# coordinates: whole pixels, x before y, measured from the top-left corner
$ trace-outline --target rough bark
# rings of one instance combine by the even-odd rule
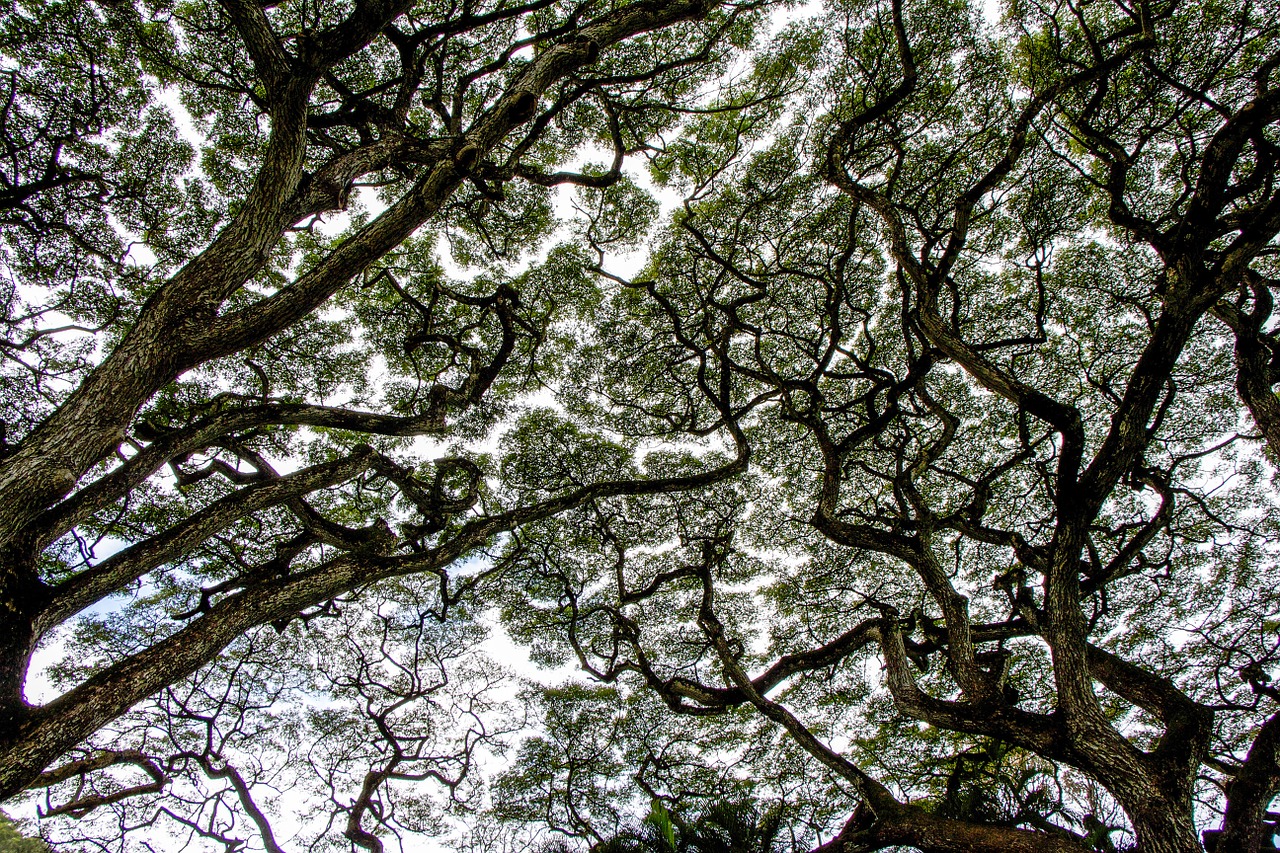
[[[284,499],[288,486],[267,485],[236,495],[167,535],[50,590],[38,579],[34,563],[39,550],[76,520],[118,498],[180,452],[185,438],[196,446],[235,419],[252,420],[256,413],[240,411],[159,441],[114,472],[59,505],[93,466],[113,455],[141,406],[181,372],[265,340],[316,310],[340,288],[429,220],[468,176],[459,149],[474,163],[527,121],[529,101],[626,38],[706,15],[716,4],[710,0],[647,0],[615,8],[535,55],[511,87],[448,147],[417,152],[434,158],[420,179],[401,199],[292,284],[244,311],[221,314],[224,301],[260,271],[285,230],[302,217],[339,204],[342,194],[318,193],[304,174],[309,99],[322,72],[361,49],[407,6],[408,2],[359,2],[344,23],[294,46],[298,55],[290,57],[258,4],[229,0],[222,4],[241,35],[265,87],[272,127],[259,172],[237,215],[208,246],[151,296],[123,339],[55,411],[0,460],[0,619],[5,625],[0,654],[0,797],[12,796],[61,753],[150,693],[195,670],[244,630],[289,615],[377,577],[398,572],[439,572],[453,559],[507,527],[501,522],[479,526],[432,555],[380,562],[367,555],[349,555],[316,570],[259,584],[227,597],[169,639],[105,671],[41,709],[26,706],[21,690],[33,646],[42,631],[160,560],[169,559],[228,519],[214,520],[221,510]],[[289,406],[294,421],[371,428],[399,435],[439,428],[441,412],[405,419],[327,411],[323,407]],[[347,181],[386,163],[393,152],[386,144],[330,166],[331,178]],[[593,493],[584,492],[569,500],[553,501],[510,519],[512,524],[589,500]],[[257,411],[287,424],[291,413]]]

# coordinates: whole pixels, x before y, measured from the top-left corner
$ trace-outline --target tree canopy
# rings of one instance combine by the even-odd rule
[[[0,797],[36,806],[57,849],[265,849],[522,849],[750,849],[1181,853],[1271,849],[1280,776],[1280,467],[1280,262],[1280,7],[1252,0],[1006,0],[833,0],[801,6],[755,0],[279,0],[9,0],[0,28],[0,250],[7,310],[0,348]],[[512,644],[555,676],[517,675],[500,659]]]

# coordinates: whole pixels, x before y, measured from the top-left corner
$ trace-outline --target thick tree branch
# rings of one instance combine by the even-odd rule
[[[369,469],[375,461],[375,454],[367,447],[344,459],[311,467],[288,475],[249,485],[194,513],[161,534],[131,546],[52,588],[49,593],[49,600],[36,618],[35,636],[39,637],[46,631],[98,600],[119,590],[153,569],[186,553],[200,543],[239,520],[255,512],[285,503],[316,490],[338,485]]]

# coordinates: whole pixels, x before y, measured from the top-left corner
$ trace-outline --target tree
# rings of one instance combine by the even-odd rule
[[[640,275],[621,277],[597,351],[581,358],[574,416],[644,440],[735,434],[751,449],[751,474],[655,501],[602,501],[522,529],[525,557],[506,612],[518,637],[551,645],[602,681],[652,690],[674,713],[707,717],[703,732],[739,731],[734,761],[749,747],[744,707],[784,729],[803,752],[788,767],[841,782],[850,818],[823,850],[1197,851],[1203,839],[1230,851],[1270,846],[1268,808],[1278,789],[1275,600],[1276,320],[1272,317],[1280,211],[1276,180],[1279,107],[1275,18],[1245,5],[1008,3],[998,21],[955,3],[829,3],[826,16],[789,34],[811,83],[790,102],[700,119],[656,163],[687,200]],[[647,765],[646,784],[663,791],[697,790],[683,765]],[[766,750],[735,773],[766,780],[780,753]]]
[[[671,814],[660,801],[654,801],[650,813],[639,827],[610,838],[594,848],[601,853],[712,853],[769,853],[776,849],[775,840],[779,827],[775,815],[762,814],[753,803],[722,801],[685,820]]]
[[[400,610],[362,611],[393,636],[430,615],[443,619],[478,581],[464,566],[516,525],[607,494],[669,490],[732,475],[741,461],[667,480],[640,480],[620,471],[528,504],[490,490],[484,462],[446,445],[489,433],[515,398],[552,374],[593,291],[572,248],[553,249],[531,265],[520,260],[552,232],[550,190],[562,184],[606,187],[620,180],[622,160],[707,98],[733,47],[750,39],[755,5],[676,1],[613,3],[255,2],[13,2],[3,18],[3,259],[7,285],[0,530],[0,798],[33,786],[70,792],[47,809],[76,816],[165,789],[176,772],[222,780],[254,823],[262,817],[220,749],[248,731],[240,721],[223,731],[210,720],[229,708],[242,722],[302,676],[268,666],[290,652],[288,632],[341,609],[335,602],[385,581]],[[403,675],[374,696],[334,674],[335,688],[364,695],[363,712],[394,744],[378,772],[395,775],[417,760],[418,733],[396,742],[391,707],[436,690],[386,645],[378,659]],[[32,652],[60,626],[75,624],[73,664],[58,670],[62,695],[37,706],[24,694]],[[171,754],[153,756],[144,725],[94,735],[144,699],[169,709]],[[433,254],[444,240],[474,269],[451,280]],[[376,849],[355,808],[346,835]],[[346,208],[351,224],[332,233],[325,216]],[[603,150],[612,166],[573,168]],[[193,744],[179,721],[208,730]],[[424,758],[413,772],[449,774]],[[440,598],[414,609],[424,585]],[[423,435],[438,441],[434,455],[413,440]],[[359,619],[343,630],[378,633]],[[379,211],[359,208],[361,189]]]
[[[18,629],[5,652],[4,794],[34,784],[60,812],[117,816],[123,834],[156,813],[218,843],[280,848],[257,798],[293,784],[250,762],[253,744],[285,755],[305,741],[329,802],[317,806],[353,843],[375,851],[393,834],[430,829],[438,814],[416,781],[469,808],[473,750],[493,738],[494,669],[472,656],[474,614],[500,604],[506,630],[544,664],[573,663],[605,685],[530,693],[543,725],[496,784],[495,817],[598,843],[617,835],[638,796],[693,810],[708,797],[776,801],[794,839],[827,851],[1177,851],[1262,849],[1279,783],[1275,468],[1280,455],[1280,341],[1272,314],[1277,275],[1280,40],[1274,10],[1240,2],[1009,2],[996,14],[949,0],[834,1],[732,65],[750,42],[754,9],[678,3],[431,9],[357,3],[345,19],[300,3],[267,8],[227,1],[220,6],[49,8],[10,18],[7,48],[33,70],[86,66],[67,94],[6,124],[25,163],[13,196],[11,364],[27,378],[6,415],[17,440],[0,467],[0,528],[7,536],[3,599]],[[154,99],[149,79],[173,84],[196,120],[216,118],[195,176],[175,133],[108,98],[86,55],[107,57],[123,98]],[[38,637],[119,590],[133,590],[130,606],[76,620],[64,696],[37,709],[22,704],[22,680]],[[641,239],[656,205],[621,172],[626,154],[645,151],[653,178],[685,197],[639,274],[620,274],[613,253]],[[577,239],[513,263],[552,234],[547,186],[579,185]],[[379,189],[388,207],[330,238],[315,217],[348,201],[356,179]],[[449,277],[415,229],[430,220],[479,275]],[[613,151],[613,165],[568,173],[570,153],[594,144]],[[394,439],[417,433],[455,441],[428,462]],[[46,310],[16,307],[32,285],[57,283]],[[332,700],[334,713],[300,713],[283,695]],[[146,243],[155,264],[126,253],[121,232]]]

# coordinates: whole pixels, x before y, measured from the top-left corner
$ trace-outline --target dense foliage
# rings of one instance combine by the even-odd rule
[[[1000,7],[945,0],[839,0],[799,7],[687,0],[65,2],[10,0],[0,30],[7,101],[0,109],[0,253],[7,292],[0,419],[0,795],[40,809],[45,834],[71,849],[415,849],[432,842],[471,849],[872,850],[1181,853],[1269,849],[1280,782],[1280,575],[1278,571],[1280,192],[1280,7],[1250,0],[1011,0]],[[512,670],[525,654],[547,674],[540,684]]]
[[[4,813],[0,811],[0,850],[4,853],[46,853],[49,849],[45,843],[37,838],[32,838],[23,834]]]

